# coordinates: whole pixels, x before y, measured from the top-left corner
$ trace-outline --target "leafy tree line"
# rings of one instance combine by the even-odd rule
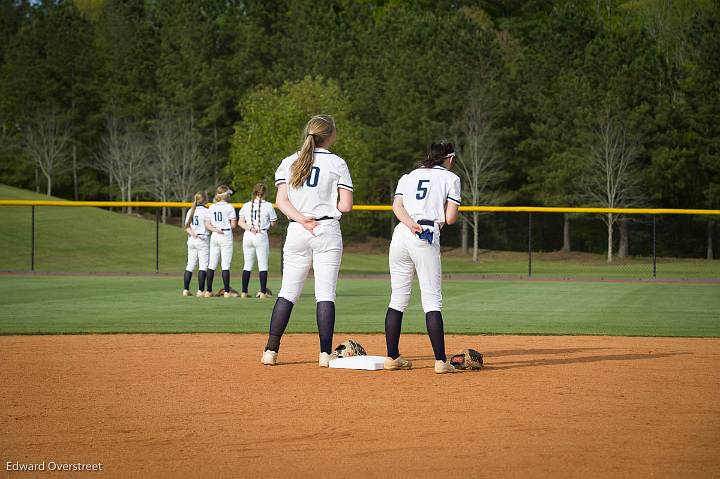
[[[226,181],[245,198],[257,180],[270,183],[277,163],[298,146],[300,129],[310,115],[322,112],[336,115],[339,130],[337,152],[349,161],[356,185],[356,202],[389,203],[397,178],[416,164],[428,143],[444,137],[457,143],[466,204],[526,204],[561,206],[720,208],[720,9],[712,0],[562,0],[556,1],[430,0],[98,0],[46,1],[0,0],[0,182],[75,199],[126,199],[188,200],[193,191]],[[607,261],[630,254],[633,217],[605,215]],[[460,232],[448,237],[476,254],[488,230],[483,215],[466,214]],[[391,225],[382,215],[365,215],[346,231],[357,237],[386,234]],[[573,215],[566,215],[558,232],[557,249],[571,251],[587,232],[575,232]],[[699,240],[712,258],[714,225],[709,217],[695,222],[707,232]]]

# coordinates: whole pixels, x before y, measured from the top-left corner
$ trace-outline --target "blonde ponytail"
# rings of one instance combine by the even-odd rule
[[[194,214],[198,205],[204,205],[207,201],[207,193],[203,191],[198,192],[194,195],[193,202],[188,219],[185,224],[185,229],[190,228]]]
[[[314,161],[314,150],[317,144],[321,144],[335,132],[335,126],[334,119],[329,115],[318,115],[311,118],[306,125],[304,132],[305,136],[302,146],[298,154],[298,159],[291,165],[290,179],[288,183],[292,188],[299,188],[307,179],[310,174]]]

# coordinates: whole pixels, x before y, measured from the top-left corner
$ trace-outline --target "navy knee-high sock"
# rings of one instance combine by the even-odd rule
[[[385,329],[387,352],[387,356],[396,359],[400,356],[399,351],[399,342],[402,324],[403,312],[396,310],[392,308],[388,308],[386,313],[385,324]]]
[[[215,270],[211,269],[207,269],[207,290],[208,292],[212,292],[213,283]]]
[[[242,292],[244,293],[248,293],[249,282],[250,280],[251,275],[251,271],[245,270],[243,270],[242,277]]]
[[[228,270],[222,270],[222,273],[221,271],[224,287],[224,291],[229,293],[230,291],[230,271]]]
[[[260,290],[263,294],[267,292],[267,284],[268,272],[266,271],[261,271],[259,272],[260,284]]]
[[[265,350],[279,351],[280,340],[287,326],[294,304],[286,299],[279,296],[274,306],[271,317],[270,323],[269,338]]]
[[[332,350],[332,343],[335,320],[335,303],[332,301],[319,301],[316,306],[316,317],[320,343],[320,351],[330,354]]]
[[[205,290],[205,286],[207,274],[207,271],[200,270],[198,274],[198,284],[200,292]]]
[[[192,276],[192,271],[187,271],[187,269],[184,273],[184,288],[185,290],[189,290]]]
[[[446,361],[447,360],[445,352],[444,331],[442,315],[440,311],[431,311],[426,313],[426,325],[436,360]]]

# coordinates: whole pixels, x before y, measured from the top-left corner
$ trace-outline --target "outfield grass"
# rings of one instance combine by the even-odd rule
[[[444,286],[444,312],[447,333],[480,334],[548,334],[656,336],[720,336],[720,287],[716,284],[610,283],[505,281],[445,281]],[[127,333],[266,332],[273,301],[214,298],[210,299],[180,297],[181,282],[179,278],[154,277],[62,276],[0,276],[0,286],[5,293],[0,300],[0,334]],[[389,295],[388,281],[373,279],[342,279],[338,286],[336,330],[339,334],[357,332],[382,332]],[[316,332],[311,279],[306,285],[305,294],[294,310],[288,332]],[[403,332],[424,333],[425,326],[416,286],[412,302],[406,313]],[[270,285],[277,292],[279,283],[271,280]]]
[[[50,207],[36,207],[36,245],[35,270],[61,272],[154,272],[156,267],[156,228],[154,220],[135,215],[130,215],[94,208]],[[635,258],[607,265],[603,255],[573,253],[567,256],[553,253],[533,253],[533,275],[537,277],[601,277],[652,278],[652,261],[648,258]],[[31,264],[31,207],[1,207],[4,222],[0,238],[0,271],[29,271]],[[443,272],[453,274],[503,275],[528,276],[528,257],[526,252],[504,252],[482,251],[478,263],[453,251],[443,255]],[[388,274],[387,241],[375,246],[371,252],[361,253],[364,245],[348,245],[341,267],[341,274]],[[186,234],[177,226],[161,224],[159,228],[159,272],[182,272],[186,262]],[[669,258],[658,258],[657,278],[720,278],[720,260],[681,260]],[[57,199],[0,184],[0,198],[13,199]],[[280,274],[280,252],[277,239],[270,255],[270,274]],[[235,252],[231,270],[240,271],[243,263],[240,234],[236,234]],[[154,210],[143,209],[144,214],[154,214]]]

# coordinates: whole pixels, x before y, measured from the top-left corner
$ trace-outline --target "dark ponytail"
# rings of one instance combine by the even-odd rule
[[[429,146],[427,154],[421,163],[423,167],[430,168],[443,164],[449,155],[453,154],[455,151],[452,143],[442,141],[438,143],[433,143]]]

